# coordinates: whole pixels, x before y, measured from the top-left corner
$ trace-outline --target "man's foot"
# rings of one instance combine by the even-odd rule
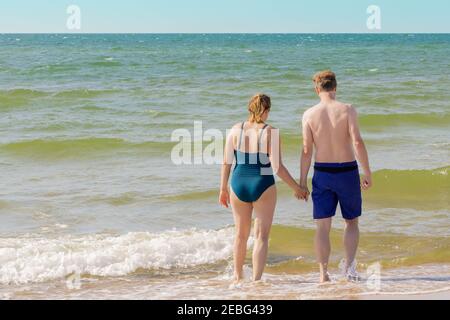
[[[330,274],[328,272],[328,263],[319,263],[320,278],[320,282],[321,284],[329,282],[331,282]]]
[[[357,263],[355,259],[349,266],[347,265],[345,260],[342,260],[340,266],[340,267],[343,272],[344,276],[348,281],[355,282],[360,282],[361,280],[361,278],[356,269],[357,267]]]

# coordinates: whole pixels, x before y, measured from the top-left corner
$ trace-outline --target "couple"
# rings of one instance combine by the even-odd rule
[[[358,219],[361,215],[362,207],[361,189],[368,190],[372,184],[367,150],[360,134],[356,110],[350,105],[341,103],[336,100],[337,83],[335,74],[330,71],[323,71],[314,76],[315,89],[320,98],[320,103],[305,112],[303,116],[303,144],[300,185],[295,181],[283,164],[278,131],[266,123],[271,109],[271,101],[268,96],[261,94],[254,96],[249,103],[248,110],[250,115],[248,121],[235,125],[227,139],[225,150],[225,157],[221,178],[220,204],[227,208],[231,204],[235,222],[234,265],[234,282],[243,281],[243,270],[247,249],[247,242],[251,231],[252,213],[255,211],[253,261],[253,281],[261,280],[267,259],[269,236],[277,200],[277,192],[273,175],[274,171],[294,192],[297,199],[308,201],[310,193],[306,184],[315,148],[315,159],[312,196],[314,216],[317,226],[315,241],[316,254],[320,269],[320,282],[329,282],[328,263],[331,249],[329,236],[333,217],[339,202],[346,225],[344,236],[346,277],[350,280],[358,279],[355,260],[359,239]],[[360,162],[364,175],[360,180],[356,158]],[[229,188],[229,179],[233,162],[236,163]]]

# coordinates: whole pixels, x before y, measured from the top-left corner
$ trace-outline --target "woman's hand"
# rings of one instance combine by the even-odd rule
[[[229,208],[230,200],[230,195],[228,190],[221,190],[219,197],[219,201],[220,205],[221,205],[225,208]]]
[[[298,187],[296,187],[294,191],[294,195],[297,200],[304,200],[304,195],[302,190],[299,185]]]

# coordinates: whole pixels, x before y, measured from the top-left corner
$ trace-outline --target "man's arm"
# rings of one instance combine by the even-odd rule
[[[364,190],[369,189],[372,185],[372,180],[370,167],[368,153],[364,142],[360,132],[358,120],[358,116],[356,110],[350,105],[349,114],[349,129],[350,135],[352,139],[356,157],[360,163],[365,177],[364,178],[361,185]]]
[[[308,200],[309,191],[308,190],[307,181],[308,175],[312,160],[314,144],[313,135],[310,127],[308,123],[308,118],[306,112],[303,117],[302,123],[302,127],[303,145],[301,159],[301,168],[300,187],[303,189],[308,191],[308,193],[305,200]]]

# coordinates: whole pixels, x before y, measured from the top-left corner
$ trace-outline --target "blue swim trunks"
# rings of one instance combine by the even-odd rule
[[[315,163],[315,170],[313,180],[313,190],[312,194],[314,217],[316,220],[329,218],[335,216],[338,202],[340,205],[341,211],[344,219],[348,220],[352,220],[361,216],[362,212],[362,201],[359,171],[357,161],[346,163]]]

